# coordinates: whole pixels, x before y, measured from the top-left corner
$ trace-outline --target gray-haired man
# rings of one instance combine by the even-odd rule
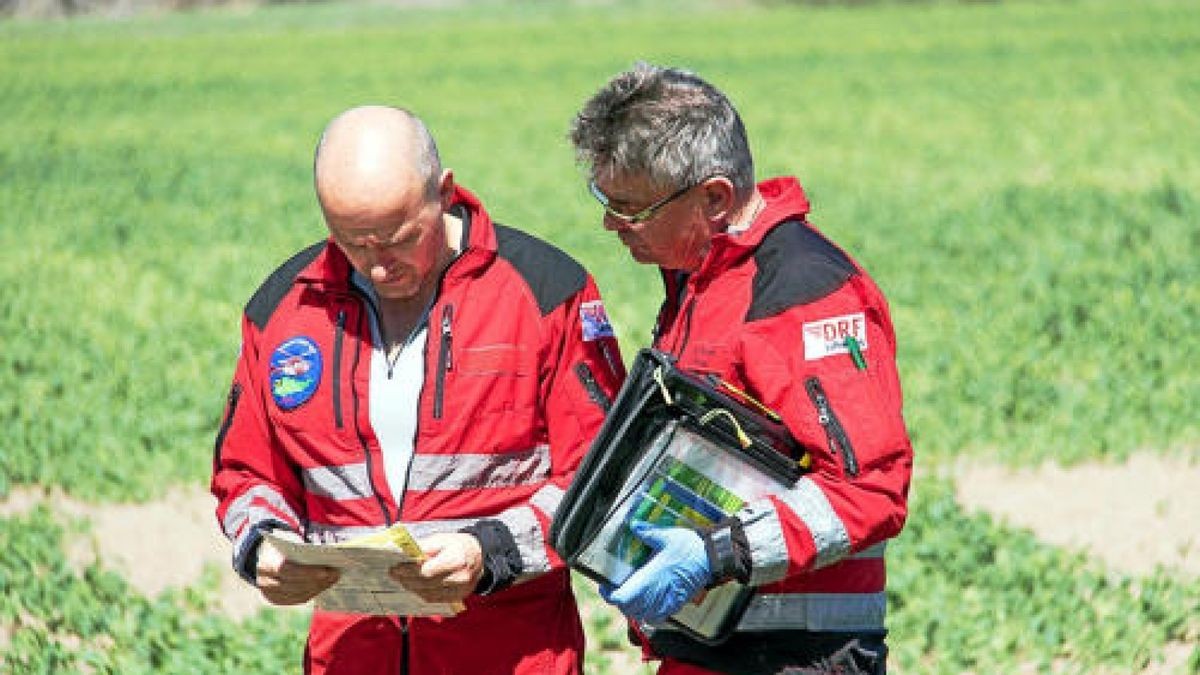
[[[793,435],[813,458],[813,470],[789,490],[745,505],[734,517],[705,530],[676,527],[634,529],[657,552],[642,568],[617,588],[601,588],[603,596],[631,617],[642,644],[664,661],[659,673],[885,672],[885,542],[898,534],[904,522],[913,453],[902,416],[893,331],[885,298],[861,267],[808,223],[809,204],[797,180],[789,177],[756,182],[744,124],[726,97],[713,86],[687,71],[637,64],[602,87],[575,117],[570,133],[579,161],[590,170],[592,193],[604,208],[603,225],[618,236],[637,262],[660,266],[666,291],[654,334],[654,346],[674,354],[681,368],[717,375],[777,410]],[[756,588],[756,595],[733,636],[720,646],[702,644],[660,622],[706,588],[735,578]]]

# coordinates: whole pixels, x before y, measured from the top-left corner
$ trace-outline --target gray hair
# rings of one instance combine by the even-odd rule
[[[400,108],[399,110],[409,116],[412,123],[413,147],[416,151],[413,160],[414,169],[425,178],[426,197],[430,199],[436,199],[438,194],[442,169],[442,165],[439,152],[435,141],[427,126],[420,118],[410,111]]]
[[[617,75],[589,99],[573,120],[568,136],[574,146],[578,162],[588,167],[594,175],[641,174],[658,186],[679,188],[696,183],[713,174],[723,175],[731,180],[739,197],[745,198],[755,187],[753,162],[743,122],[728,98],[715,87],[689,71],[637,62],[631,69]]]

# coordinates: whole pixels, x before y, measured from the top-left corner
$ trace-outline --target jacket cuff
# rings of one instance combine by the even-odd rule
[[[252,585],[257,586],[256,572],[259,549],[265,533],[277,529],[289,530],[289,526],[279,520],[267,520],[254,525],[249,533],[242,539],[239,547],[234,551],[233,568],[242,578]]]
[[[742,584],[748,584],[750,580],[752,565],[749,545],[742,522],[736,517],[728,517],[712,526],[699,530],[703,539],[711,573],[711,580],[707,587],[711,589],[732,580],[736,580]]]
[[[483,573],[475,589],[478,595],[488,595],[502,590],[512,585],[522,571],[524,567],[518,547],[510,530],[503,522],[493,519],[484,519],[462,528],[460,532],[474,536],[479,542],[483,556]]]

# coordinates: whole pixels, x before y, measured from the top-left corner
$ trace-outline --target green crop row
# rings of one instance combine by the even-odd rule
[[[1018,666],[1035,666],[1039,672],[1133,672],[1162,663],[1165,644],[1188,645],[1191,673],[1200,665],[1200,579],[1178,580],[1164,573],[1141,579],[1108,571],[1081,554],[1066,552],[1038,542],[1028,533],[1000,525],[986,515],[965,515],[955,502],[951,485],[932,480],[919,483],[906,531],[889,549],[889,630],[899,638],[888,642],[903,672],[1014,672]]]
[[[212,612],[217,570],[210,570],[195,587],[168,592],[151,601],[141,596],[120,577],[94,563],[77,572],[64,559],[63,538],[85,536],[86,529],[77,524],[63,528],[43,506],[25,516],[0,520],[0,540],[5,543],[0,559],[0,621],[12,631],[5,652],[0,655],[0,672],[26,675],[85,672],[127,675],[159,673],[274,673],[295,671],[307,619],[294,612],[264,612],[239,624]],[[169,558],[171,551],[162,551],[161,556]]]

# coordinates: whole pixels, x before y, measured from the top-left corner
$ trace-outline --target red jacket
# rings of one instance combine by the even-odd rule
[[[745,232],[717,235],[701,267],[681,286],[675,273],[664,271],[668,293],[656,326],[656,346],[677,356],[682,369],[712,373],[744,389],[780,414],[791,432],[813,457],[813,471],[786,494],[752,505],[741,513],[753,563],[750,582],[759,590],[738,631],[791,630],[872,633],[884,631],[885,587],[884,543],[899,533],[904,521],[913,454],[901,412],[901,392],[895,364],[895,339],[885,297],[859,265],[805,222],[808,202],[796,179],[780,178],[758,185],[767,205]],[[857,339],[857,354],[846,337]]]
[[[493,223],[474,196],[459,188],[454,206],[464,218],[464,250],[446,271],[430,314],[413,458],[404,495],[390,492],[380,447],[369,422],[372,343],[368,300],[350,284],[351,266],[336,245],[324,241],[302,251],[275,271],[247,304],[242,324],[242,346],[224,419],[217,438],[212,489],[218,500],[217,516],[234,547],[234,566],[246,577],[263,530],[282,527],[301,533],[309,541],[342,541],[403,520],[418,537],[436,531],[456,531],[484,520],[502,524],[509,555],[519,555],[514,586],[488,595],[467,597],[467,610],[452,618],[366,617],[316,612],[306,652],[306,673],[578,672],[584,642],[567,572],[545,538],[563,492],[604,416],[598,401],[613,395],[625,373],[593,280],[581,266],[560,251],[532,237]]]

